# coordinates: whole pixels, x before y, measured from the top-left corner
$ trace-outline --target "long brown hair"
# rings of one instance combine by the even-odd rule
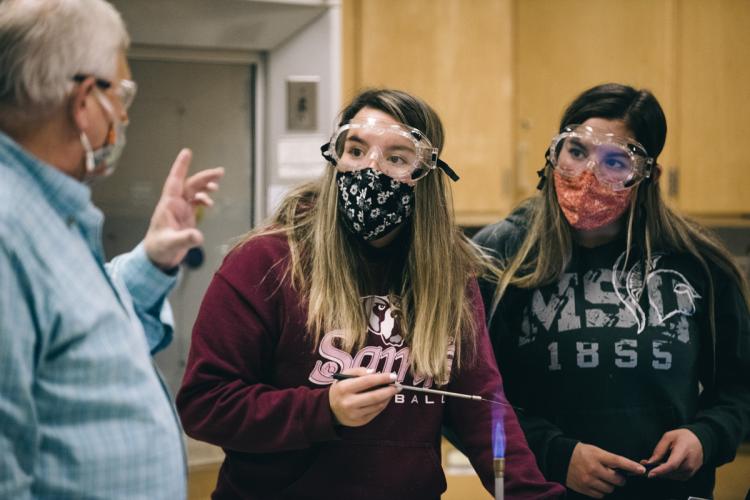
[[[434,170],[415,184],[415,205],[409,228],[409,247],[403,281],[393,293],[400,296],[401,326],[411,350],[413,372],[434,377],[440,383],[446,383],[450,368],[446,363],[450,343],[455,346],[455,359],[459,366],[465,356],[470,357],[475,348],[475,308],[467,295],[469,279],[492,265],[477,247],[455,225],[450,187],[439,170]],[[298,187],[287,195],[269,223],[247,235],[246,240],[260,234],[280,232],[286,235],[292,253],[288,273],[292,284],[308,301],[307,325],[316,346],[323,332],[339,329],[344,331],[343,348],[350,351],[365,345],[367,334],[367,318],[361,302],[366,286],[358,269],[362,264],[361,252],[346,234],[347,230],[339,220],[338,191],[335,181],[336,169],[330,166],[321,178]],[[425,102],[404,92],[386,89],[375,89],[362,92],[342,111],[339,126],[347,123],[362,109],[367,107],[383,111],[398,121],[423,132],[433,145],[442,151],[444,134],[440,118]]]
[[[691,254],[699,263],[707,276],[710,332],[713,343],[716,333],[714,307],[714,281],[708,266],[710,261],[737,284],[746,302],[750,307],[750,295],[747,280],[727,249],[712,233],[698,223],[675,212],[664,203],[657,183],[650,178],[637,185],[627,217],[627,250],[623,265],[627,266],[633,248],[641,261],[644,277],[648,274],[653,250]],[[493,303],[495,307],[509,286],[529,289],[539,287],[559,279],[571,259],[573,240],[571,230],[560,209],[552,181],[552,165],[547,161],[542,174],[545,181],[538,196],[524,202],[522,206],[530,215],[525,237],[518,251],[502,264],[505,272],[498,284]],[[667,127],[664,113],[656,98],[647,90],[637,90],[629,86],[612,83],[594,87],[583,92],[567,107],[560,124],[560,131],[570,124],[580,124],[591,118],[621,119],[656,162],[665,142]]]

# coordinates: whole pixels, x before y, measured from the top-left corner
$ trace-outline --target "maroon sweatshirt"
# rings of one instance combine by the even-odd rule
[[[440,456],[441,425],[445,423],[455,430],[486,489],[494,491],[492,428],[493,418],[502,420],[507,438],[505,481],[505,498],[555,498],[564,494],[560,485],[546,482],[538,469],[513,411],[490,403],[401,391],[381,414],[363,427],[336,426],[329,404],[328,393],[332,375],[350,367],[364,366],[383,372],[396,372],[401,383],[425,387],[437,387],[431,378],[412,377],[409,370],[410,354],[399,327],[396,301],[378,288],[362,300],[370,314],[367,346],[351,354],[338,348],[339,331],[326,332],[317,346],[313,346],[305,326],[307,311],[304,298],[291,288],[285,276],[290,251],[284,236],[261,236],[233,251],[225,260],[209,286],[196,321],[188,363],[177,405],[186,432],[192,437],[221,446],[226,453],[213,498],[273,499],[280,498],[375,499],[437,499],[446,487]],[[505,401],[484,321],[484,309],[474,280],[469,286],[479,328],[477,352],[472,362],[453,367],[449,383],[439,388]],[[365,251],[368,270],[375,276],[400,275],[406,251],[397,244],[388,249]]]

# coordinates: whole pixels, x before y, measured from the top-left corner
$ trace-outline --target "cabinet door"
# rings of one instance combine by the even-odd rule
[[[442,119],[446,133],[446,144],[442,156],[462,178],[452,186],[457,216],[460,223],[478,225],[494,221],[512,205],[513,189],[508,177],[512,161],[511,136],[512,94],[511,0],[345,0],[343,4],[343,73],[344,99],[350,99],[355,91],[364,87],[381,86],[397,88],[420,96],[433,106]]]
[[[544,165],[544,154],[557,130],[564,108],[581,92],[595,85],[607,82],[617,82],[651,90],[665,109],[669,125],[674,122],[674,92],[671,84],[673,68],[673,24],[675,0],[555,0],[516,0],[517,50],[516,62],[518,111],[515,127],[517,196],[523,198],[534,194],[537,182],[536,171]],[[658,161],[663,164],[674,164],[673,147],[668,136],[667,146]]]
[[[750,151],[748,147],[750,140],[750,0],[720,0],[708,2],[701,0],[685,0],[679,4],[680,32],[679,57],[680,119],[676,133],[680,136],[680,162],[675,187],[680,208],[689,213],[703,215],[729,215],[750,214]]]

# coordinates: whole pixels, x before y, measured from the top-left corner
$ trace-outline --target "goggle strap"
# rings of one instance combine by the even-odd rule
[[[442,170],[455,182],[459,180],[460,178],[452,168],[446,163],[442,160],[438,158],[436,166]]]
[[[545,153],[545,165],[540,169],[536,173],[539,179],[537,184],[536,189],[541,191],[546,183],[547,178],[546,175],[546,171],[547,167],[552,165],[550,158],[550,152],[552,148],[556,146],[556,143],[548,149]]]
[[[536,172],[536,173],[539,178],[538,185],[537,183],[536,189],[538,190],[542,190],[547,180],[545,172],[547,165],[546,165]]]
[[[330,163],[335,166],[337,163],[330,151],[330,143],[325,143],[320,147],[321,153],[324,159]]]

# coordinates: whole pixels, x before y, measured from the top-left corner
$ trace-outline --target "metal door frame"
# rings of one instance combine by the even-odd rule
[[[266,110],[264,106],[265,98],[265,89],[266,59],[261,52],[240,50],[224,50],[192,49],[173,47],[152,46],[140,44],[135,44],[130,47],[127,55],[129,59],[145,61],[227,64],[248,65],[252,79],[249,93],[253,107],[249,111],[251,122],[251,135],[250,139],[251,155],[251,162],[248,166],[251,170],[251,179],[250,194],[253,198],[251,205],[250,222],[253,227],[260,222],[260,218],[265,211],[265,169],[258,167],[265,164],[264,126]]]

